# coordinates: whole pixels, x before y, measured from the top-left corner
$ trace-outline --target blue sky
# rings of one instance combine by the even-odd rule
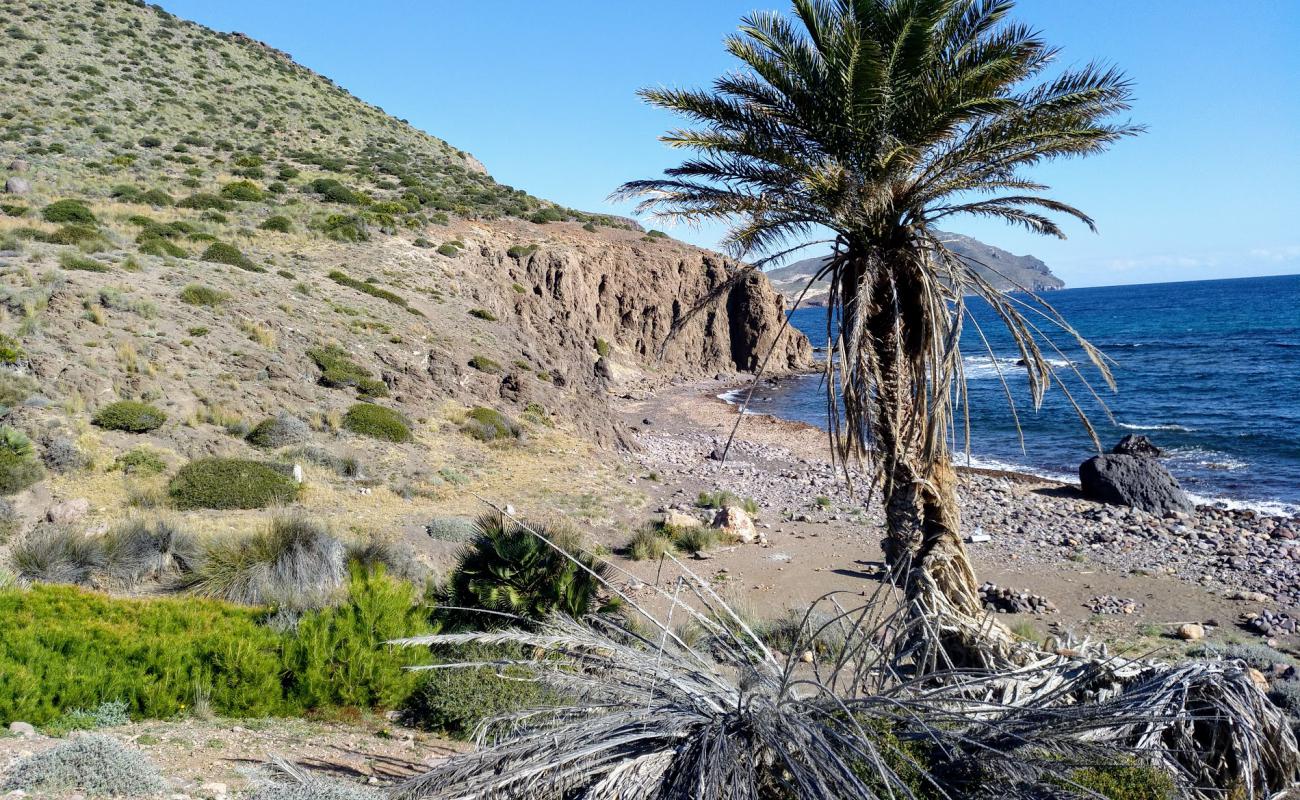
[[[633,92],[645,85],[702,86],[733,65],[720,43],[742,15],[756,8],[785,8],[780,0],[659,0],[647,4],[628,0],[367,0],[161,0],[168,10],[220,30],[237,30],[267,42],[368,101],[478,156],[498,180],[574,208],[627,212],[604,199],[622,181],[655,175],[678,157],[655,140],[675,119],[641,104]],[[1047,240],[988,222],[965,221],[948,227],[1016,252],[1041,256],[1071,287],[1300,272],[1300,46],[1300,1],[1264,0],[1227,4],[1214,0],[1021,0],[1016,15],[1063,48],[1063,64],[1099,59],[1122,66],[1137,84],[1133,119],[1149,125],[1149,133],[1095,159],[1049,165],[1038,172],[1061,198],[1080,206],[1098,220],[1100,236],[1074,225],[1067,241]],[[706,246],[716,244],[720,230],[675,228],[672,235]]]

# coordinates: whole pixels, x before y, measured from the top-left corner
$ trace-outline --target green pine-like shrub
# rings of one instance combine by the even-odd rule
[[[104,429],[140,433],[148,432],[156,429],[165,423],[167,419],[166,413],[149,404],[137,401],[118,401],[102,408],[92,419],[93,424]]]
[[[71,199],[62,199],[49,204],[42,209],[42,216],[47,222],[58,223],[68,223],[94,226],[97,221],[90,209],[82,201]]]
[[[541,707],[553,702],[555,698],[535,681],[529,680],[529,672],[523,667],[486,668],[467,668],[437,669],[420,672],[417,685],[401,707],[401,720],[404,724],[463,740],[470,740],[480,723],[496,716],[530,708]],[[500,660],[504,656],[498,648],[488,651],[476,648],[461,648],[449,653],[439,653],[434,663]]]
[[[413,437],[406,419],[396,411],[380,406],[368,403],[358,403],[349,408],[343,418],[343,427],[352,432],[371,437],[397,443],[413,441]]]
[[[296,499],[300,488],[290,475],[265,463],[245,459],[212,457],[195,460],[182,467],[167,485],[168,493],[175,505],[182,509],[251,509],[289,503]]]

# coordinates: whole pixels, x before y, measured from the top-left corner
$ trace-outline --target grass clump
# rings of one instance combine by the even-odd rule
[[[502,370],[501,364],[486,356],[480,355],[475,355],[469,360],[468,365],[473,368],[482,372],[490,374],[499,374]]]
[[[480,308],[475,308],[468,311],[469,315],[486,321],[497,321],[498,317],[494,313],[489,310]]]
[[[234,266],[248,271],[263,272],[264,270],[251,262],[239,249],[230,244],[219,242],[214,242],[207,247],[199,258],[204,261]]]
[[[629,542],[626,548],[627,556],[635,561],[658,560],[676,550],[671,537],[664,533],[662,529],[652,526],[648,526],[638,531]]]
[[[522,431],[516,423],[500,412],[490,408],[482,407],[476,407],[470,410],[462,427],[463,431],[474,438],[484,442],[491,442],[501,440],[518,439]]]
[[[406,307],[407,303],[406,299],[397,294],[379,287],[369,282],[355,279],[338,270],[329,272],[328,277],[336,283],[384,300],[395,305]]]
[[[99,795],[116,796],[146,796],[164,793],[168,786],[155,766],[142,753],[129,748],[108,736],[87,734],[63,742],[50,749],[24,758],[11,769],[0,787],[6,791],[43,792],[59,792],[79,790]]]
[[[196,539],[166,520],[150,522],[140,519],[133,519],[117,526],[104,537],[104,569],[109,577],[120,584],[130,587],[145,581],[169,581],[191,572],[202,556]]]
[[[167,464],[159,453],[152,448],[144,447],[138,447],[124,453],[117,457],[111,467],[127,474],[152,475],[160,474],[167,470]]]
[[[20,362],[24,359],[25,354],[18,340],[15,338],[6,334],[0,334],[0,364],[11,366]]]
[[[536,244],[531,244],[526,246],[522,245],[517,245],[510,247],[507,251],[508,256],[515,259],[520,259],[531,255],[539,250],[540,246]]]
[[[81,201],[70,199],[62,199],[49,204],[42,209],[41,215],[45,221],[55,223],[68,223],[94,226],[97,221],[90,209]]]
[[[270,216],[258,226],[260,230],[283,233],[288,233],[292,231],[292,222],[288,217],[281,215]]]
[[[102,408],[92,419],[93,424],[104,429],[140,433],[152,431],[163,425],[167,419],[166,413],[147,403],[136,401],[118,401]]]
[[[106,273],[111,271],[108,266],[99,261],[69,252],[65,252],[60,257],[60,266],[66,270],[99,273]]]
[[[190,284],[183,289],[179,295],[182,302],[190,305],[207,307],[212,308],[220,305],[229,299],[228,293],[206,286],[198,284]]]
[[[346,550],[342,542],[330,534],[323,526],[302,518],[275,518],[265,530],[245,537],[221,540],[211,545],[201,556],[187,587],[197,595],[248,605],[272,606],[297,611],[324,608],[338,600],[346,581]]]
[[[21,580],[30,582],[71,584],[83,584],[88,582],[93,574],[104,566],[106,558],[102,542],[71,528],[43,524],[32,530],[21,540],[15,543],[9,555],[10,566]]]
[[[700,508],[722,509],[728,507],[739,507],[751,515],[757,515],[760,509],[757,503],[752,499],[740,497],[731,492],[722,490],[711,492],[702,492],[698,495],[695,505]]]
[[[0,495],[12,495],[29,487],[42,479],[44,471],[35,454],[35,450],[30,438],[20,431],[8,425],[0,425]]]
[[[175,505],[182,509],[252,509],[293,502],[301,489],[289,474],[263,462],[234,458],[211,457],[195,460],[182,467],[167,485],[168,494]]]
[[[335,345],[309,349],[307,353],[321,371],[319,381],[322,385],[332,388],[356,388],[361,396],[373,398],[386,396],[388,392],[387,385],[381,380],[374,378],[371,372],[353,361],[345,350]]]
[[[414,438],[404,417],[396,411],[380,406],[368,403],[358,403],[349,408],[342,420],[343,427],[349,431],[374,438],[397,443],[410,442]]]

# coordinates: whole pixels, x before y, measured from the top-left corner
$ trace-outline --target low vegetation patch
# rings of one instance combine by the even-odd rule
[[[490,374],[499,374],[502,370],[501,364],[486,356],[480,355],[475,355],[469,360],[468,365],[477,370]]]
[[[486,321],[497,321],[497,316],[489,310],[480,308],[475,308],[468,311],[469,315]]]
[[[231,200],[250,202],[262,201],[265,197],[265,192],[256,184],[246,179],[225,184],[221,189],[221,196]]]
[[[190,284],[183,289],[180,294],[181,301],[190,305],[208,307],[216,307],[227,301],[230,297],[227,293],[210,287],[198,284]]]
[[[15,338],[6,334],[0,334],[0,364],[11,366],[20,362],[24,359],[25,354],[18,340]]]
[[[702,492],[698,495],[695,505],[700,508],[721,509],[727,507],[737,507],[741,508],[751,515],[757,515],[761,509],[754,500],[747,498],[742,498],[729,491],[719,490],[712,492]]]
[[[291,231],[293,226],[291,221],[288,217],[280,215],[276,215],[268,218],[261,223],[258,227],[262,230],[274,232],[287,233]]]
[[[336,283],[384,300],[397,306],[407,307],[406,299],[397,294],[382,288],[370,282],[355,279],[338,270],[334,270],[329,273],[328,277]]]
[[[500,412],[490,408],[482,407],[475,407],[467,414],[465,422],[462,427],[463,431],[474,438],[486,442],[515,439],[519,438],[522,432],[516,423]]]
[[[251,509],[289,503],[296,499],[300,487],[286,472],[262,462],[244,459],[211,457],[195,460],[182,467],[168,484],[168,493],[174,504],[180,509]]]
[[[166,413],[149,404],[137,401],[118,401],[102,408],[92,419],[92,423],[101,428],[136,433],[144,433],[157,429],[167,421]]]
[[[332,388],[356,388],[362,397],[385,397],[388,393],[387,385],[381,380],[374,378],[371,372],[353,361],[347,352],[335,344],[311,349],[306,352],[322,372],[319,381],[322,385]]]
[[[342,420],[344,428],[355,433],[387,441],[399,443],[412,441],[413,437],[407,421],[400,413],[384,407],[368,403],[358,403],[349,408]]]
[[[62,794],[79,790],[97,795],[137,797],[159,795],[166,791],[167,784],[155,766],[141,753],[107,736],[91,734],[67,740],[49,749],[26,757],[12,767],[0,788],[12,792],[30,792]]]
[[[101,273],[107,273],[111,271],[109,266],[95,259],[68,252],[60,255],[60,266],[65,270]]]
[[[302,443],[310,439],[310,428],[304,421],[285,411],[274,417],[268,418],[258,423],[246,437],[247,441],[257,447],[272,449]]]
[[[519,259],[529,256],[538,251],[541,247],[537,244],[531,244],[526,246],[522,245],[517,245],[510,247],[507,251],[507,255],[512,258]]]
[[[204,261],[234,266],[248,271],[259,272],[265,272],[262,268],[254,264],[237,248],[230,244],[219,242],[214,242],[208,246],[200,257]]]
[[[57,223],[70,223],[86,225],[95,225],[97,221],[95,216],[83,202],[71,199],[62,199],[49,204],[42,209],[42,218],[48,222]]]
[[[29,437],[20,431],[8,425],[0,425],[0,495],[10,495],[21,491],[40,481],[45,472],[36,457],[34,447]]]

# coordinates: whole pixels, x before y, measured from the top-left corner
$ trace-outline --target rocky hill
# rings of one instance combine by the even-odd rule
[[[238,34],[221,34],[128,0],[8,0],[0,50],[0,80],[6,88],[0,131],[0,352],[6,424],[29,439],[44,464],[43,479],[15,497],[19,513],[38,516],[68,496],[89,496],[93,514],[154,505],[168,471],[206,454],[305,462],[318,508],[338,508],[335,492],[356,490],[348,459],[363,463],[365,479],[403,497],[435,497],[464,476],[487,475],[519,453],[579,453],[587,443],[616,446],[624,437],[608,408],[608,396],[683,376],[750,370],[774,346],[773,370],[798,369],[811,359],[806,339],[780,330],[783,302],[761,274],[729,284],[740,265],[622,219],[570,210],[494,181],[474,157],[363,102],[273,48]],[[377,441],[349,429],[345,413],[362,399],[399,413],[411,427],[412,441]],[[113,430],[94,421],[107,405],[122,400],[147,402],[166,414],[166,424],[149,431]],[[259,422],[280,416],[301,424],[294,451],[255,446],[246,436]],[[127,476],[121,457],[142,447],[159,455],[166,470],[155,479]],[[668,340],[675,323],[710,294],[717,298]]]
[[[1064,288],[1064,282],[1053,274],[1045,263],[1031,255],[1018,256],[970,237],[958,234],[944,233],[943,238],[948,247],[959,255],[968,259],[976,271],[1000,290],[1007,291],[1023,288],[1038,292]],[[807,259],[767,272],[768,277],[792,304],[808,283],[829,259],[829,256]],[[806,306],[824,305],[829,287],[826,281],[819,281],[807,292],[802,304]]]

